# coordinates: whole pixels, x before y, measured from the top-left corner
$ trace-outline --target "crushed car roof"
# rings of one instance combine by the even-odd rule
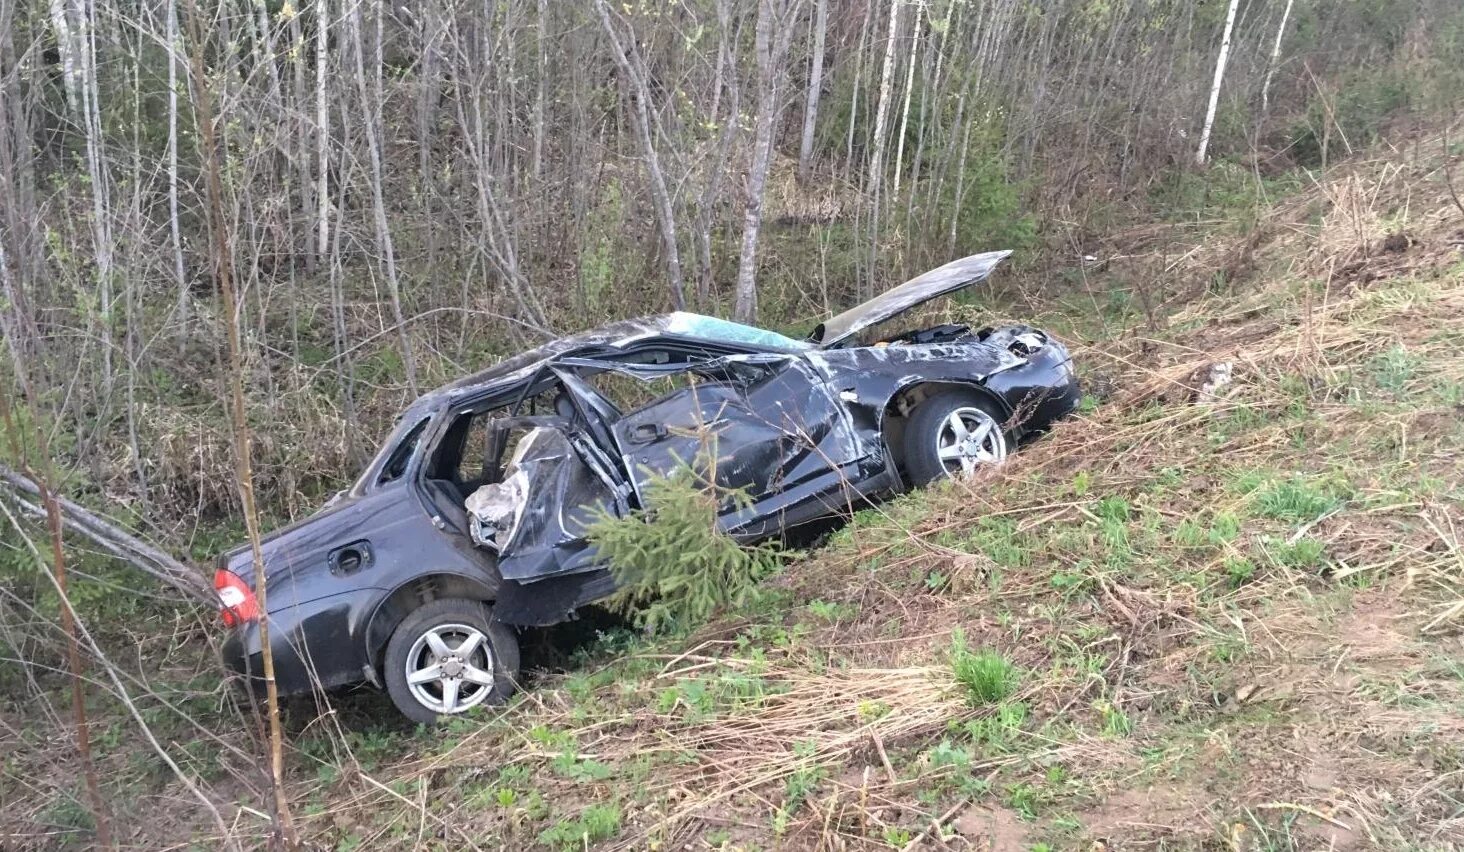
[[[811,337],[813,342],[797,340],[779,333],[723,319],[681,311],[612,322],[590,330],[557,338],[429,392],[411,407],[415,409],[441,396],[525,378],[553,358],[593,347],[623,348],[645,339],[663,336],[719,344],[732,344],[770,351],[793,352],[833,347],[862,330],[892,318],[920,304],[986,279],[1010,251],[1000,250],[965,257],[922,274],[818,325]]]
[[[443,391],[475,387],[521,377],[538,368],[544,362],[565,354],[590,347],[622,348],[646,339],[665,336],[712,343],[732,344],[770,350],[799,351],[811,348],[811,344],[774,332],[722,319],[685,312],[674,312],[612,322],[597,328],[555,339],[535,348],[510,357],[488,368],[457,380],[438,390]]]

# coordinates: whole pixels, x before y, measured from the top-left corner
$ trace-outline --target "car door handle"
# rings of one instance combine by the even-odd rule
[[[328,559],[329,571],[336,576],[349,576],[370,566],[374,560],[372,548],[368,541],[362,540],[345,545],[330,552]]]
[[[631,428],[629,439],[632,443],[646,443],[663,438],[668,434],[665,426],[659,423],[639,423]]]

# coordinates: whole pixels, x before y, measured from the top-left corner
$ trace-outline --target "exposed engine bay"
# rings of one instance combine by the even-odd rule
[[[1024,325],[1014,325],[982,328],[974,332],[965,324],[943,324],[935,326],[908,331],[876,343],[875,346],[923,345],[942,343],[958,343],[974,341],[986,343],[1001,347],[1022,358],[1030,358],[1042,350],[1048,343],[1048,337],[1044,332]]]

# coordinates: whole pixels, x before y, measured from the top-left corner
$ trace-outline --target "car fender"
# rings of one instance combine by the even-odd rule
[[[838,349],[807,354],[808,359],[851,412],[859,429],[882,431],[885,414],[899,394],[922,384],[946,384],[973,388],[985,394],[1007,415],[1011,411],[1000,396],[983,386],[991,375],[1021,367],[1027,362],[1004,350],[979,343],[941,343],[936,344]]]
[[[405,581],[380,598],[365,621],[361,634],[367,659],[373,670],[379,669],[386,645],[397,628],[414,609],[431,600],[447,598],[464,598],[492,603],[496,599],[498,584],[492,579],[455,571],[439,570],[425,572]]]
[[[887,397],[881,411],[886,414],[901,396],[920,387],[929,385],[939,389],[953,389],[970,390],[990,402],[1003,417],[1010,417],[1013,412],[1011,407],[1003,397],[977,380],[956,378],[929,379],[925,378],[917,378],[901,384]]]

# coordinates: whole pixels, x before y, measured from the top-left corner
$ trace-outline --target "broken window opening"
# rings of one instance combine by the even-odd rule
[[[425,418],[420,421],[406,434],[383,466],[382,471],[377,480],[377,485],[383,485],[400,479],[405,473],[414,454],[417,445],[431,418]]]

